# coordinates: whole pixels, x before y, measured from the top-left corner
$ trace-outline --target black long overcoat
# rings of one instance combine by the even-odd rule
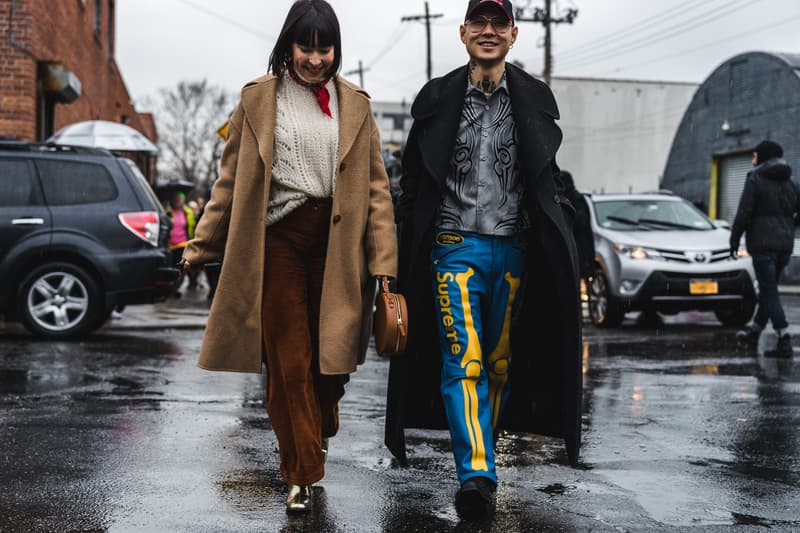
[[[576,465],[580,446],[582,379],[581,348],[581,321],[578,284],[578,259],[572,229],[574,210],[563,194],[554,157],[563,137],[556,123],[558,109],[549,87],[518,68],[507,63],[506,76],[518,135],[520,172],[525,182],[524,203],[533,225],[528,236],[527,281],[521,312],[512,332],[512,354],[509,402],[499,423],[501,428],[564,438],[570,462]],[[423,86],[412,108],[413,124],[403,158],[402,191],[397,211],[400,240],[398,290],[406,296],[409,308],[409,335],[406,353],[391,359],[385,433],[386,445],[400,461],[406,462],[405,428],[447,429],[447,424],[439,387],[441,363],[436,334],[436,320],[429,258],[435,221],[450,163],[466,89],[468,68],[464,66]]]

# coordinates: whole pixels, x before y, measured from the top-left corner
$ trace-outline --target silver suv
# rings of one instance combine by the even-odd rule
[[[728,326],[738,326],[749,322],[755,309],[757,287],[751,259],[744,248],[740,248],[737,259],[730,259],[729,244],[730,233],[723,223],[714,223],[687,200],[668,194],[630,194],[626,195],[588,195],[596,250],[595,271],[587,287],[591,320],[598,326],[619,326],[626,312],[637,310],[670,314],[690,310],[713,311],[720,322]]]

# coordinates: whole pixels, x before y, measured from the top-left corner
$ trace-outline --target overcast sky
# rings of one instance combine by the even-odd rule
[[[756,50],[800,53],[800,0],[554,0],[553,5],[563,12],[574,7],[580,11],[573,25],[561,24],[553,28],[555,75],[702,82],[719,64],[739,53]],[[265,72],[268,57],[292,0],[117,0],[117,60],[133,99],[138,101],[180,81],[205,79],[236,93],[243,84]],[[419,22],[401,22],[402,16],[424,14],[424,0],[331,0],[342,25],[343,73],[357,68],[359,59],[371,70],[365,73],[365,87],[375,101],[411,100],[425,80],[425,25]],[[457,32],[464,15],[467,0],[429,0],[430,13],[444,15],[432,22],[433,76],[439,76],[466,62],[466,54]],[[508,58],[522,62],[528,71],[540,73],[543,65],[543,27],[539,24],[521,21],[518,39]],[[542,6],[544,0],[516,1],[515,6]],[[358,75],[346,76],[358,84]]]

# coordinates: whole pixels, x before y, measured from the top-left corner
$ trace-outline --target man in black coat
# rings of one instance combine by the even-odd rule
[[[412,107],[414,122],[404,151],[400,198],[396,213],[400,232],[400,268],[397,288],[408,298],[409,334],[406,353],[391,360],[387,405],[386,444],[399,460],[406,462],[404,428],[449,428],[461,487],[456,496],[456,510],[465,518],[485,516],[492,508],[495,484],[494,443],[500,430],[523,431],[564,438],[570,463],[576,464],[580,442],[582,373],[577,254],[572,233],[574,210],[563,194],[554,157],[563,136],[554,121],[559,112],[549,87],[504,60],[517,35],[509,0],[470,0],[461,33],[471,63],[424,85]]]
[[[794,245],[795,228],[800,210],[800,188],[792,179],[792,168],[782,159],[783,149],[778,143],[767,140],[758,145],[753,155],[753,170],[748,174],[734,221],[730,237],[731,257],[738,257],[740,238],[745,235],[747,250],[752,257],[753,265],[759,285],[759,305],[752,324],[737,333],[737,340],[755,346],[769,319],[779,338],[776,348],[765,353],[769,356],[791,357],[793,353],[787,322],[778,292],[778,281],[783,270],[789,262]]]

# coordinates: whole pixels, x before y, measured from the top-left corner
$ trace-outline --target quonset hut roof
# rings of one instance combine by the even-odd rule
[[[717,67],[698,88],[677,129],[667,161],[661,187],[670,190],[700,206],[708,208],[711,203],[711,174],[713,161],[751,153],[759,142],[766,139],[777,141],[784,147],[784,157],[797,174],[800,170],[800,55],[792,53],[748,52],[730,58]]]
[[[783,60],[785,62],[792,68],[797,71],[800,71],[800,53],[766,53]],[[800,72],[797,74],[800,75]]]

